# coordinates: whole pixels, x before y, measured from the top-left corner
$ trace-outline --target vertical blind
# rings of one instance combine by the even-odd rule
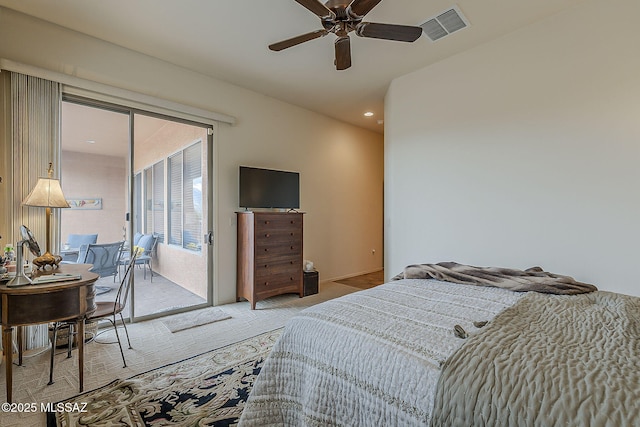
[[[181,246],[186,249],[197,251],[201,251],[202,214],[202,142],[199,141],[168,158],[168,198],[169,210],[168,215],[169,243]]]
[[[143,233],[142,220],[142,204],[140,198],[141,193],[142,195],[142,174],[139,172],[134,175],[134,194],[135,196],[133,200],[133,233]]]
[[[152,181],[153,172],[151,167],[144,169],[144,189],[145,211],[145,226],[144,233],[150,234],[153,233],[153,179]]]
[[[164,242],[164,227],[165,207],[164,165],[164,160],[153,164],[153,231],[158,237],[158,242]]]
[[[168,196],[169,208],[169,222],[168,226],[170,235],[169,240],[170,244],[182,246],[183,241],[182,238],[182,205],[182,190],[183,186],[182,182],[183,168],[183,154],[182,151],[169,157],[168,162],[168,170],[169,192]]]
[[[54,177],[60,177],[60,119],[61,85],[56,82],[12,72],[11,77],[11,99],[13,171],[13,199],[11,217],[12,243],[19,239],[19,227],[24,224],[30,229],[42,248],[46,240],[45,210],[41,208],[22,206],[22,201],[35,185],[39,177],[46,177],[49,162],[53,163]],[[48,325],[26,327],[26,349],[40,348],[48,345]],[[51,220],[51,248],[59,248],[59,209],[53,209]]]
[[[201,251],[202,233],[202,159],[202,142],[197,142],[184,150],[183,197],[184,202],[183,213],[183,247],[195,251]]]

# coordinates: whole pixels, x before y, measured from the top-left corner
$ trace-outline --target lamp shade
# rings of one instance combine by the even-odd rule
[[[65,198],[58,179],[48,178],[39,178],[39,179],[36,185],[22,203],[24,206],[41,207],[66,208],[70,207]]]

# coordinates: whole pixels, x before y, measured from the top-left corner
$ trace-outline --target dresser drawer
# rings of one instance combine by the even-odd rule
[[[300,257],[288,257],[281,259],[273,259],[265,260],[262,262],[256,262],[255,271],[255,276],[256,280],[261,280],[269,277],[283,275],[283,276],[292,275],[299,275],[302,268]]]
[[[296,229],[271,229],[269,230],[263,230],[255,235],[256,243],[261,245],[276,244],[281,244],[289,242],[302,242],[302,230]]]
[[[255,285],[255,290],[256,294],[267,293],[285,288],[299,287],[301,283],[301,269],[297,274],[282,274],[274,275],[260,279],[260,280],[256,278]]]
[[[297,229],[302,230],[302,218],[297,215],[277,214],[264,214],[256,218],[255,223],[255,229],[256,235],[259,235],[268,232],[274,233],[280,231],[288,232]]]
[[[302,247],[301,243],[295,242],[288,242],[283,244],[256,244],[255,253],[256,261],[265,259],[266,258],[281,258],[284,256],[302,255]]]

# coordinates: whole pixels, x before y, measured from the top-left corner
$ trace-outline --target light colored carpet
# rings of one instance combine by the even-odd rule
[[[47,425],[56,427],[87,425],[113,426],[162,425],[198,426],[202,425],[223,426],[236,425],[258,374],[270,350],[281,333],[281,328],[179,362],[140,374],[125,380],[116,380],[105,386],[64,401],[64,404],[85,408],[83,412],[75,411],[50,413]]]
[[[101,387],[119,378],[125,378],[220,347],[281,327],[293,316],[305,308],[358,290],[357,288],[329,282],[320,284],[320,293],[302,298],[294,294],[277,296],[258,302],[256,310],[250,310],[250,304],[246,301],[219,306],[233,318],[224,321],[205,325],[179,333],[171,333],[160,319],[151,320],[127,325],[133,349],[123,346],[128,368],[123,368],[118,344],[100,344],[93,342],[85,346],[85,391]],[[66,359],[66,350],[60,350],[56,356],[53,385],[48,385],[49,348],[26,356],[22,367],[13,366],[13,390],[14,402],[36,403],[40,410],[40,403],[56,402],[78,395],[78,384],[77,351],[73,350],[73,358]],[[35,412],[0,413],[0,426],[5,427],[45,426],[46,414],[39,410]],[[4,363],[0,367],[0,402],[6,402],[4,367]],[[104,333],[105,339],[115,340],[115,335],[112,328]]]
[[[199,326],[224,320],[231,318],[231,316],[222,310],[216,307],[212,307],[180,314],[169,316],[163,319],[162,322],[172,333]]]

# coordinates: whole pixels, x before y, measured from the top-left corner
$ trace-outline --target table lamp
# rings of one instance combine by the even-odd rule
[[[55,269],[63,257],[58,255],[52,255],[50,251],[50,226],[51,208],[68,208],[70,207],[65,198],[61,188],[59,180],[52,178],[53,172],[52,163],[49,163],[48,174],[47,178],[39,178],[36,185],[22,203],[24,206],[39,207],[46,207],[46,250],[44,254],[34,259],[32,263],[42,269],[47,265],[49,265]]]

